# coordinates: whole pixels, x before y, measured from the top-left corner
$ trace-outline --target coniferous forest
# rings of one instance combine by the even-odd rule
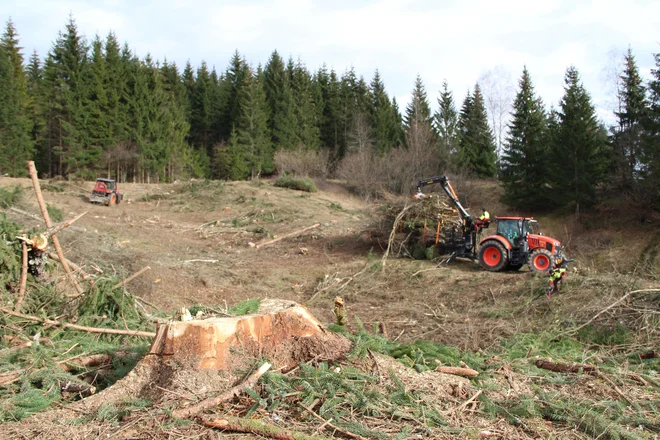
[[[500,178],[505,190],[505,201],[514,206],[544,209],[566,206],[587,207],[595,203],[603,189],[623,189],[645,203],[658,204],[660,197],[660,53],[655,55],[656,67],[648,84],[641,77],[632,50],[628,50],[619,82],[616,122],[611,128],[598,121],[592,100],[575,67],[567,66],[562,101],[549,108],[536,93],[528,69],[523,70],[499,157],[483,94],[477,82],[464,98],[454,97],[446,82],[437,99],[438,109],[434,114],[421,76],[413,84],[410,102],[404,110],[388,95],[384,80],[377,70],[370,80],[358,76],[352,67],[341,73],[323,67],[312,73],[301,60],[285,59],[275,50],[264,64],[253,65],[236,51],[223,72],[202,63],[182,66],[135,53],[113,33],[90,40],[78,31],[74,18],[70,18],[47,54],[24,54],[17,28],[8,20],[0,44],[0,175],[25,176],[25,160],[35,160],[42,176],[84,179],[106,176],[129,182],[167,182],[189,177],[240,180],[305,168],[299,158],[312,157],[315,164],[306,173],[343,178],[361,194],[373,194],[383,190],[406,194],[417,179],[441,173],[458,172],[485,178]]]

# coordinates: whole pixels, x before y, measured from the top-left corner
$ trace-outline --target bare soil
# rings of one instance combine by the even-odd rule
[[[173,184],[124,184],[119,187],[125,195],[121,205],[110,207],[89,204],[87,200],[93,182],[43,182],[46,202],[62,211],[65,218],[87,212],[76,224],[85,231],[66,230],[59,234],[66,256],[93,275],[116,274],[126,278],[147,265],[152,269],[128,284],[129,291],[173,315],[180,308],[200,304],[222,309],[249,298],[279,298],[303,303],[321,322],[334,322],[333,305],[335,294],[344,297],[349,316],[349,329],[356,327],[356,317],[370,330],[376,323],[384,323],[390,338],[402,342],[426,339],[474,351],[487,351],[518,332],[554,325],[602,309],[620,288],[633,284],[624,271],[628,266],[621,262],[621,255],[633,262],[648,254],[648,240],[614,226],[597,234],[577,225],[549,218],[546,233],[570,244],[569,251],[583,259],[575,262],[563,293],[549,300],[541,294],[546,279],[532,276],[526,267],[517,272],[489,273],[471,261],[459,260],[446,267],[431,262],[392,257],[377,271],[373,263],[379,261],[388,243],[368,232],[378,220],[381,207],[351,196],[339,183],[325,182],[320,192],[311,194],[275,187],[269,182],[181,182]],[[70,429],[59,438],[147,438],[164,417],[146,409],[119,428],[109,423]],[[529,430],[545,438],[583,438],[578,433],[551,426],[528,427],[527,434],[501,420],[491,420],[470,416],[469,422],[457,417],[455,424],[468,423],[472,428],[494,433],[492,438],[531,438]],[[59,415],[54,413],[38,415],[10,429],[19,438],[52,438]],[[433,377],[420,378],[413,375],[406,382],[442,396],[450,396],[457,405],[474,394],[467,382],[462,391]],[[159,427],[163,438],[247,438],[243,435],[220,434],[196,425]],[[38,215],[28,179],[0,178],[0,187],[24,186],[27,192],[19,207]],[[253,245],[317,223],[322,226],[305,234],[258,249]],[[472,207],[485,199],[498,200],[481,188],[471,188]],[[510,393],[523,393],[528,381],[510,375]],[[40,223],[10,211],[6,215],[31,227]],[[652,276],[633,280],[638,289],[654,284]],[[658,225],[643,225],[646,234],[658,234]],[[659,263],[652,261],[651,273]],[[544,355],[533,351],[528,356]]]

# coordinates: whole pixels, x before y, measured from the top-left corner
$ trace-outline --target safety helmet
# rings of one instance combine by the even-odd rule
[[[556,265],[558,266],[562,264],[563,263],[563,259],[562,258],[558,258],[556,261]]]

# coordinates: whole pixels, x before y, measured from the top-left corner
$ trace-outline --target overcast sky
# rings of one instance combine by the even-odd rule
[[[525,64],[529,70],[537,90],[548,107],[557,104],[562,94],[564,72],[569,65],[576,65],[601,117],[607,119],[612,95],[604,81],[606,68],[611,65],[611,53],[632,48],[643,76],[648,77],[654,64],[652,53],[660,52],[660,1],[568,0],[531,1],[527,0],[384,0],[380,1],[346,0],[244,0],[144,0],[0,0],[0,19],[13,19],[27,56],[35,49],[43,59],[72,12],[82,34],[91,39],[97,32],[104,38],[111,29],[141,57],[150,52],[155,59],[175,61],[181,70],[188,59],[196,67],[204,60],[219,71],[224,71],[232,54],[237,49],[252,64],[265,63],[274,48],[284,57],[300,58],[313,71],[325,63],[340,74],[352,65],[368,82],[376,69],[380,71],[389,94],[396,97],[403,109],[408,100],[416,75],[421,74],[434,109],[443,80],[447,80],[459,107],[468,89],[486,72],[495,68],[509,73],[516,83]]]

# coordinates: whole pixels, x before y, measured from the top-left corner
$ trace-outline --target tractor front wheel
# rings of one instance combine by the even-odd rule
[[[502,244],[496,241],[488,241],[482,245],[479,254],[479,261],[481,266],[490,271],[496,272],[502,270],[508,266],[508,262],[509,260],[507,251]]]
[[[550,252],[544,249],[540,249],[532,252],[529,257],[528,262],[529,267],[531,272],[536,273],[547,273],[554,265],[554,258]]]
[[[114,206],[116,204],[117,200],[117,195],[113,193],[113,194],[110,195],[109,203],[108,206]]]

